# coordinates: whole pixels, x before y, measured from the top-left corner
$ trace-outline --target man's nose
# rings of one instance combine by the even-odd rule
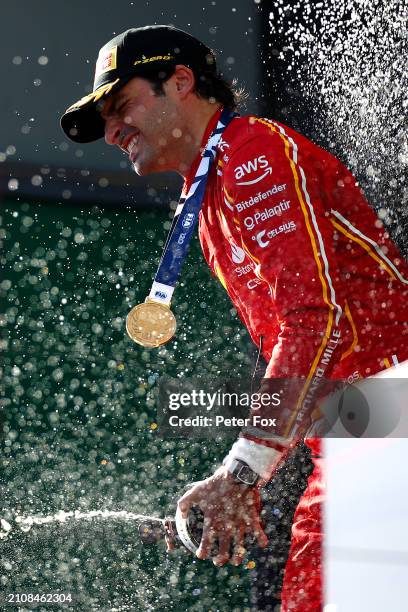
[[[110,145],[119,145],[120,147],[120,142],[121,128],[118,122],[111,120],[107,119],[105,123],[105,142]]]

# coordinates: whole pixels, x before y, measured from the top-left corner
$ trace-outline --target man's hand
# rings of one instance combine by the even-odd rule
[[[265,547],[267,543],[267,537],[260,523],[259,513],[260,509],[260,496],[258,490],[236,482],[233,477],[223,465],[210,477],[193,485],[178,501],[178,506],[183,518],[187,518],[191,506],[199,506],[204,514],[204,525],[202,539],[195,556],[201,559],[211,558],[214,541],[218,541],[218,553],[213,559],[214,565],[222,565],[230,561],[234,565],[240,565],[246,552],[244,544],[245,535],[255,536],[260,547]]]

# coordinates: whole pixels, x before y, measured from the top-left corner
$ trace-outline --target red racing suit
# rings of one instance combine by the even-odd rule
[[[304,404],[319,377],[355,380],[371,375],[408,357],[408,266],[391,240],[382,222],[370,207],[354,177],[336,158],[295,131],[275,121],[252,116],[235,118],[224,131],[208,181],[199,220],[199,235],[205,259],[226,290],[257,347],[263,339],[262,352],[268,363],[266,377],[304,377],[304,384],[298,398],[299,409]],[[312,612],[321,608],[321,482],[320,478],[321,466],[317,464],[294,519],[291,551],[286,569],[281,610]],[[209,123],[203,138],[203,149],[220,115],[217,111]],[[199,162],[199,155],[185,182],[183,193],[187,193]],[[321,453],[317,440],[309,442],[315,454]],[[310,517],[304,509],[313,507],[312,497],[316,502]],[[301,523],[305,528],[295,530]]]

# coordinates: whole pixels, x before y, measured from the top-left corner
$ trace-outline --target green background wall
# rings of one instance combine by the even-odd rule
[[[223,289],[210,274],[195,238],[173,302],[179,325],[175,340],[161,349],[145,350],[128,339],[124,326],[127,310],[147,296],[172,215],[167,210],[85,209],[48,203],[10,201],[3,204],[1,229],[3,274],[0,284],[2,302],[1,331],[3,399],[0,468],[0,516],[13,523],[15,516],[52,515],[59,511],[119,510],[161,516],[174,514],[176,500],[187,484],[205,477],[217,467],[234,439],[163,438],[151,426],[156,420],[159,376],[245,377],[251,374],[256,352]],[[215,568],[211,562],[199,562],[182,549],[167,555],[164,545],[145,547],[137,539],[135,522],[121,520],[70,521],[33,528],[27,533],[13,527],[8,538],[1,541],[0,590],[7,592],[73,592],[75,599],[74,610],[250,610],[250,578],[255,579],[262,564],[252,552],[247,559],[256,561],[254,566]],[[259,582],[269,604],[280,587],[275,574],[282,571],[288,544],[291,515],[309,468],[302,462],[287,465],[282,477],[272,484],[267,509],[271,546]]]
[[[10,202],[3,205],[2,240],[2,334],[4,394],[2,416],[4,433],[1,440],[1,516],[12,519],[16,512],[25,516],[71,510],[112,509],[160,515],[174,512],[174,501],[187,483],[205,477],[221,460],[231,441],[160,439],[150,426],[156,416],[155,391],[160,374],[189,376],[195,373],[240,373],[250,368],[247,336],[221,287],[212,279],[195,240],[173,303],[180,327],[175,342],[158,350],[146,350],[132,343],[125,334],[124,320],[129,307],[143,300],[149,289],[169,222],[168,211],[145,211],[86,209],[44,203]],[[77,610],[142,609],[230,609],[248,603],[247,569],[215,569],[211,563],[198,563],[182,550],[167,557],[163,547],[143,548],[136,539],[134,523],[93,521],[34,528],[28,533],[17,533],[3,544],[3,590],[71,591],[77,595]]]

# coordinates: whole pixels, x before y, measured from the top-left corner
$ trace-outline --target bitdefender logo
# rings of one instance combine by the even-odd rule
[[[257,183],[261,181],[272,173],[272,168],[267,160],[265,155],[262,155],[250,160],[235,168],[234,169],[235,178],[237,182],[236,185],[251,185]],[[251,180],[245,181],[239,180],[243,178],[247,175],[251,175],[260,171],[263,170],[263,173]]]
[[[264,192],[259,192],[255,195],[251,195],[248,200],[241,201],[236,204],[236,208],[237,212],[241,212],[266,199],[267,199],[273,195],[283,191],[286,189],[286,184],[282,184],[278,185],[274,184],[271,188]]]

